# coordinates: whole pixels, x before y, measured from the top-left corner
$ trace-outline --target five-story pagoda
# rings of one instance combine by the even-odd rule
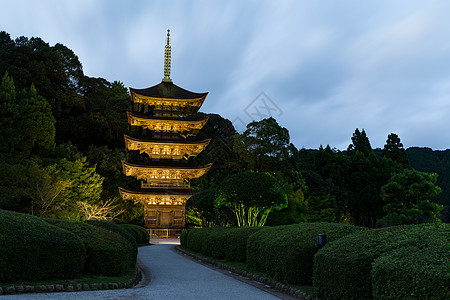
[[[151,233],[157,233],[163,229],[169,229],[171,235],[178,233],[185,225],[185,203],[192,194],[189,183],[190,179],[202,176],[213,165],[199,166],[185,162],[187,158],[198,155],[208,144],[211,140],[193,141],[186,139],[190,136],[195,136],[207,122],[208,118],[197,118],[191,117],[199,110],[208,93],[197,93],[186,90],[172,83],[170,76],[171,55],[170,36],[170,31],[168,30],[165,49],[164,70],[164,77],[161,83],[145,89],[138,89],[130,88],[131,98],[131,108],[127,113],[129,128],[129,135],[125,135],[125,144],[128,151],[139,151],[139,154],[148,156],[148,163],[131,163],[122,161],[124,175],[136,177],[141,183],[141,188],[134,190],[119,189],[121,196],[126,200],[131,200],[144,205],[144,216],[145,226],[151,229]]]

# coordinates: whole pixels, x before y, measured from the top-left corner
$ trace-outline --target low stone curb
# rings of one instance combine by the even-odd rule
[[[9,286],[4,289],[0,286],[0,295],[7,294],[37,293],[64,292],[88,291],[101,290],[121,289],[125,288],[129,288],[134,286],[142,280],[142,275],[141,271],[137,267],[134,278],[133,278],[125,282],[115,283],[107,283],[79,284],[71,285],[73,284],[64,285],[54,284],[50,285],[28,286]]]
[[[312,297],[302,291],[284,284],[285,283],[278,282],[274,280],[268,279],[262,276],[245,271],[222,263],[205,258],[189,252],[185,250],[180,247],[175,247],[176,251],[178,251],[191,257],[201,262],[209,264],[222,269],[236,274],[258,282],[271,287],[284,293],[295,298],[303,300],[320,300],[320,299]]]

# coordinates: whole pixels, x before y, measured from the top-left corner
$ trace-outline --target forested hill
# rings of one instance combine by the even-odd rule
[[[406,150],[411,166],[415,169],[420,171],[437,173],[438,175],[437,185],[441,187],[442,191],[439,195],[433,197],[435,201],[440,204],[444,204],[444,210],[450,208],[450,149],[444,150],[434,150],[424,147],[411,147]],[[450,215],[450,211],[443,211],[442,213],[448,216]]]

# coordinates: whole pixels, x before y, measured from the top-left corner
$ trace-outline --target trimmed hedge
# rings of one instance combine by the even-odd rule
[[[367,228],[335,223],[303,223],[293,225],[272,227],[257,232],[249,237],[247,247],[247,263],[249,267],[254,268],[271,276],[278,280],[299,284],[311,284],[312,280],[314,254],[318,251],[316,239],[318,234],[326,234],[328,241],[336,240],[355,232],[367,231]]]
[[[75,234],[51,225],[39,218],[29,215],[4,210],[0,210],[0,282],[12,282],[18,280],[28,280],[32,281],[50,279],[71,279],[75,278],[81,274],[85,260],[86,252],[82,242]]]
[[[203,231],[204,234],[202,248],[201,252],[205,255],[220,259],[225,258],[225,249],[227,242],[227,238],[226,234],[231,228],[226,228],[220,227],[222,228],[209,228]]]
[[[86,249],[86,258],[84,266],[83,273],[99,274],[107,276],[116,276],[124,274],[129,270],[130,263],[129,262],[130,255],[128,241],[120,235],[105,229],[82,222],[76,221],[71,221],[48,219],[44,219],[49,223],[69,231],[80,237]]]
[[[446,224],[422,224],[416,225],[400,226],[377,229],[350,235],[336,241],[330,243],[315,255],[314,264],[313,283],[319,290],[319,296],[326,299],[360,299],[372,297],[372,263],[378,258],[389,254],[394,250],[409,247],[416,247],[420,249],[426,248],[428,244],[433,244],[437,241],[441,241],[446,244],[450,238],[450,225]],[[383,264],[383,260],[378,263]],[[377,272],[382,272],[379,268]]]
[[[241,262],[245,262],[247,254],[247,242],[250,236],[256,232],[264,228],[265,227],[240,227],[236,228],[229,229],[226,233],[225,256],[228,261]]]
[[[186,236],[186,247],[196,252],[202,252],[203,238],[205,234],[203,233],[206,231],[211,229],[209,228],[198,228],[196,229],[190,229],[187,235]]]
[[[187,235],[188,235],[190,231],[188,230],[183,230],[180,235],[180,245],[183,247],[187,248]]]
[[[148,244],[149,242],[149,232],[144,228],[140,226],[132,224],[117,224],[119,225],[130,233],[135,239],[138,244]]]
[[[138,252],[137,247],[138,246],[136,240],[126,229],[119,225],[107,221],[95,220],[87,220],[85,222],[91,225],[97,226],[116,233],[119,234],[129,242],[130,262],[130,266],[135,266]]]
[[[447,235],[446,243],[428,245],[428,247],[422,249],[415,247],[400,248],[375,260],[372,266],[372,271],[373,295],[375,299],[450,299],[450,246]]]
[[[181,245],[194,251],[202,253],[203,255],[210,256],[221,259],[225,258],[230,261],[244,262],[246,258],[246,250],[248,237],[255,232],[263,228],[264,227],[238,227],[232,228],[228,227],[222,228],[203,228],[191,229],[188,231],[184,231],[180,237],[180,241]]]

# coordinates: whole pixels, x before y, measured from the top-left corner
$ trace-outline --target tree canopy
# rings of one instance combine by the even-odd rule
[[[0,126],[2,129],[0,132],[0,150],[2,153],[19,155],[24,157],[44,151],[51,151],[55,146],[55,120],[52,114],[51,108],[46,99],[38,95],[33,84],[28,90],[23,89],[17,92],[13,80],[7,73],[3,76],[0,88]]]
[[[429,197],[439,194],[441,191],[440,187],[436,186],[437,177],[437,173],[427,173],[421,172],[411,169],[405,169],[403,172],[396,174],[390,179],[388,183],[381,188],[382,198],[388,203],[383,207],[387,214],[383,219],[387,225],[413,224],[427,222],[437,222],[441,211],[443,207],[428,200]]]
[[[391,159],[395,162],[400,164],[404,167],[409,167],[409,162],[408,157],[406,151],[403,147],[403,145],[400,140],[400,139],[397,134],[393,133],[389,134],[385,145],[384,146],[382,153],[382,157],[390,158]]]
[[[242,159],[248,163],[250,169],[254,171],[264,171],[280,167],[276,165],[278,164],[286,162],[291,155],[295,148],[288,142],[290,141],[289,132],[286,128],[280,126],[273,117],[272,117],[259,121],[254,121],[248,124],[246,129],[242,135],[235,135],[234,147],[234,151],[239,154]]]
[[[231,175],[224,179],[218,188],[216,203],[217,207],[226,207],[232,210],[235,214],[238,226],[262,226],[265,224],[267,217],[272,210],[278,210],[287,206],[287,195],[280,183],[272,176],[268,174],[247,171]]]

